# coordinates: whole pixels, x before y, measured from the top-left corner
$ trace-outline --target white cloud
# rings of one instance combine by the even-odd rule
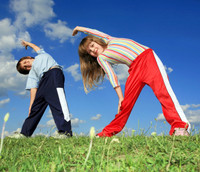
[[[164,115],[162,114],[164,113],[159,113],[157,118],[155,119],[159,121],[164,121],[165,119]]]
[[[55,125],[54,119],[50,119],[52,120],[47,121],[46,125],[47,127],[51,127]]]
[[[29,97],[28,91],[24,90],[24,91],[19,92],[21,91],[17,92],[17,95],[24,97]]]
[[[72,32],[73,30],[66,26],[67,23],[60,20],[59,19],[57,23],[49,23],[45,24],[44,29],[45,33],[49,38],[53,40],[58,39],[60,40],[60,43],[62,43],[68,39],[73,39],[72,36]]]
[[[170,67],[167,67],[165,64],[164,66],[167,73],[170,73],[174,70]]]
[[[7,99],[1,100],[0,103],[0,107],[2,107],[11,101],[10,100],[8,97]]]
[[[56,23],[51,23],[51,19],[55,17],[56,15],[53,10],[54,0],[10,0],[10,9],[14,12],[15,18],[14,22],[11,19],[7,18],[0,20],[0,79],[1,83],[0,84],[0,97],[7,95],[7,92],[11,90],[18,92],[17,95],[24,96],[25,92],[24,91],[26,81],[26,77],[17,73],[15,66],[17,61],[16,61],[11,53],[14,49],[23,48],[20,44],[20,40],[24,39],[27,41],[31,41],[31,37],[28,31],[29,28],[37,26],[37,27],[41,27],[41,31],[43,29],[47,36],[51,38],[60,40],[61,44],[62,43],[73,36],[71,36],[72,30],[66,26],[66,22],[60,20]]]
[[[117,64],[119,65],[114,65],[113,67],[119,80],[121,84],[125,84],[127,79],[129,75],[128,71],[129,67],[127,65],[121,64]]]
[[[96,116],[91,117],[91,120],[99,120],[100,119],[102,115],[101,114],[97,114]]]
[[[0,32],[0,52],[5,54],[9,52],[15,48],[16,48],[16,43],[15,45],[16,39],[16,34],[15,34],[16,32],[15,27],[11,24],[11,20],[7,18],[6,18],[2,20],[0,20],[0,29],[1,27]]]
[[[79,70],[79,63],[78,65],[77,63],[63,70],[71,74],[75,81],[78,81],[82,79],[81,73],[80,75],[78,68]]]
[[[1,79],[0,86],[0,97],[6,95],[8,91],[12,90],[13,91],[21,92],[24,91],[26,79],[26,76],[22,75],[19,74],[16,69],[16,62],[18,61],[12,60],[11,56],[12,58],[11,54],[10,57],[8,54],[8,60],[6,60],[6,56],[5,58],[1,53],[0,55],[0,81]]]
[[[71,122],[73,129],[75,127],[79,127],[79,124],[84,123],[86,122],[83,120],[81,120],[77,118],[73,118],[72,120],[71,118]]]
[[[35,25],[41,25],[47,22],[52,18],[55,17],[55,13],[53,12],[53,8],[52,8],[54,4],[53,0],[11,0],[10,7],[12,11],[16,14],[16,20],[14,23],[14,24],[18,29],[23,30],[25,26],[26,27],[31,27]]]
[[[73,116],[71,113],[70,115],[72,128],[76,128],[80,126],[78,125],[86,122],[83,120],[81,120],[77,118],[73,118]],[[42,126],[45,127],[50,127],[55,126],[55,123],[52,115],[50,109],[47,116],[47,117],[51,119],[47,121],[46,125]]]
[[[41,27],[44,31],[47,37],[54,40],[59,39],[61,44],[70,38],[73,43],[74,38],[72,36],[72,29],[66,26],[68,22],[62,21],[58,19],[57,23],[52,23],[51,21],[56,15],[53,10],[54,2],[53,0],[24,0],[12,0],[10,4],[10,7],[12,11],[16,14],[16,19],[14,23],[14,25],[19,31],[23,31],[24,32],[27,28],[31,28],[32,27],[37,26]]]
[[[50,109],[49,109],[48,113],[46,117],[48,118],[52,118],[52,113]]]
[[[182,108],[189,122],[195,124],[200,124],[200,109],[198,109],[200,106],[200,104],[190,104],[192,105],[187,104],[185,105],[181,105]],[[165,120],[163,113],[160,113],[156,119],[159,121],[161,121]]]

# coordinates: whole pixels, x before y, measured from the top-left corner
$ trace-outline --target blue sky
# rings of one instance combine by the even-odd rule
[[[72,118],[73,131],[78,134],[83,133],[87,134],[92,125],[99,131],[104,127],[111,122],[117,112],[118,98],[110,83],[107,79],[95,90],[86,95],[84,92],[81,78],[78,53],[77,53],[80,40],[86,35],[80,33],[75,37],[71,36],[73,28],[77,26],[83,26],[96,29],[116,37],[130,38],[153,49],[158,55],[166,67],[171,85],[188,119],[197,131],[200,127],[200,66],[200,57],[199,53],[200,45],[200,0],[154,0],[150,1],[146,0],[141,1],[137,0],[125,0],[121,1],[117,0],[97,0],[75,1],[69,0],[65,1],[47,0],[2,0],[0,4],[0,97],[0,128],[2,126],[4,115],[9,111],[10,117],[6,125],[6,133],[7,135],[21,128],[23,122],[28,115],[29,99],[29,92],[25,92],[26,77],[19,75],[15,69],[16,62],[22,57],[28,55],[34,56],[36,55],[32,50],[25,51],[20,45],[21,39],[32,42],[43,48],[56,59],[59,64],[63,66],[66,80],[65,85],[66,96]],[[170,126],[163,122],[162,112],[160,104],[150,88],[147,85],[143,90],[131,114],[126,126],[127,130],[135,129],[138,133],[140,128],[146,130],[152,125],[153,127],[150,131],[154,131],[168,133]],[[38,133],[49,134],[54,124],[51,114],[48,108],[34,134]],[[119,75],[121,86],[124,91],[124,85],[127,75],[127,68],[121,65],[114,68]]]

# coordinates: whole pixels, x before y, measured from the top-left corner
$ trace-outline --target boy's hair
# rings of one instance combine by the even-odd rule
[[[87,49],[88,45],[93,41],[97,43],[103,47],[106,48],[107,44],[102,40],[99,38],[90,35],[90,36],[85,37],[81,42],[79,46],[79,51],[78,51],[80,59],[80,65],[84,89],[86,93],[90,91],[92,88],[96,87],[99,82],[102,81],[103,81],[105,73],[101,66],[98,63],[96,58],[88,54]]]
[[[26,56],[24,57],[22,57],[18,62],[16,66],[17,71],[22,74],[26,75],[30,73],[28,72],[31,70],[22,69],[21,66],[21,62],[26,59],[34,59],[34,57]]]

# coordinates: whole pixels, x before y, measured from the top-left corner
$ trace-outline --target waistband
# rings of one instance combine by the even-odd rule
[[[150,51],[154,51],[150,48],[147,49],[137,56],[136,59],[139,57],[140,57],[150,52]]]
[[[58,65],[54,66],[48,69],[50,70],[56,68],[61,69],[62,71],[62,67]]]

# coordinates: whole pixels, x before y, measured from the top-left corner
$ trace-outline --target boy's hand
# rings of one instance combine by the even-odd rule
[[[34,44],[23,40],[21,42],[22,47],[23,45],[27,50],[28,45],[30,47],[37,52],[39,49],[40,51],[40,48]]]
[[[27,51],[27,47],[30,46],[27,44],[29,43],[23,40],[21,42],[22,46],[24,46]]]

